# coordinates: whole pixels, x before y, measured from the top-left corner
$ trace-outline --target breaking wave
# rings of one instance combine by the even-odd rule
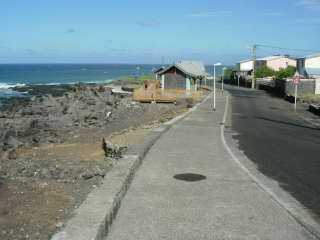
[[[26,84],[19,83],[13,84],[4,83],[0,83],[0,89],[10,89],[16,87],[22,87],[26,85]]]

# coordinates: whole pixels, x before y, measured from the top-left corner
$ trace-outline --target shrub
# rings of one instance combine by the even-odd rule
[[[271,77],[276,75],[276,72],[272,69],[266,66],[262,66],[258,68],[257,69],[255,72],[255,78],[258,78]]]
[[[280,70],[276,72],[276,78],[279,80],[291,77],[293,77],[296,71],[296,67],[290,66],[288,66],[288,67],[284,69],[280,69]]]
[[[232,79],[234,79],[234,73],[232,69],[228,68],[226,69],[225,70],[223,75],[224,79],[224,80],[228,81]]]

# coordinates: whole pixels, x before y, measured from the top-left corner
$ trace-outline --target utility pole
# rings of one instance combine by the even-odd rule
[[[257,46],[255,43],[252,48],[252,53],[253,65],[252,80],[252,89],[255,89],[255,70],[256,56],[256,52]]]
[[[216,111],[216,75],[215,64],[214,67],[214,79],[213,88],[214,98],[213,101],[214,99],[213,106],[213,111]]]

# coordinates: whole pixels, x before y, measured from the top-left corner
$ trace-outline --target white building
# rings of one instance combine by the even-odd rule
[[[285,69],[290,66],[295,67],[297,67],[297,60],[289,57],[288,55],[281,55],[277,56],[271,56],[259,59],[266,62],[267,67],[268,67],[275,71],[279,71],[281,69]]]
[[[280,69],[284,69],[290,66],[296,67],[297,65],[297,60],[289,57],[290,56],[284,55],[277,55],[275,56],[270,56],[256,59],[255,65],[255,69],[256,69],[262,66],[266,66],[276,71],[279,71]],[[246,60],[240,62],[240,71],[245,72],[249,72],[253,70],[253,60]]]
[[[245,60],[240,62],[240,71],[243,72],[248,72],[248,73],[252,71],[253,69],[254,63],[253,65],[254,61],[252,60]],[[255,69],[262,66],[266,64],[266,62],[259,59],[258,58],[255,62]]]
[[[320,54],[314,54],[316,55],[307,56],[305,59],[304,66],[307,73],[310,77],[320,77]]]

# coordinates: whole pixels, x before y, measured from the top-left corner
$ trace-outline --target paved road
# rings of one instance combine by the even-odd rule
[[[166,239],[170,240],[221,239],[229,240],[290,239],[313,239],[307,231],[284,209],[278,204],[252,180],[249,176],[229,155],[221,138],[221,122],[224,112],[225,96],[219,95],[217,101],[217,112],[212,111],[212,99],[203,104],[183,120],[177,123],[158,140],[147,155],[142,166],[137,173],[126,195],[107,239],[116,240],[149,240]],[[184,181],[174,178],[174,176],[186,173],[201,174],[202,178],[194,182]]]
[[[284,189],[313,213],[315,219],[320,223],[320,130],[309,124],[292,112],[292,105],[282,99],[270,96],[266,93],[261,91],[252,91],[248,89],[240,89],[232,87],[227,87],[232,95],[232,129],[240,135],[234,137],[239,140],[241,150],[243,150],[247,157],[257,165],[260,172],[278,181]]]

